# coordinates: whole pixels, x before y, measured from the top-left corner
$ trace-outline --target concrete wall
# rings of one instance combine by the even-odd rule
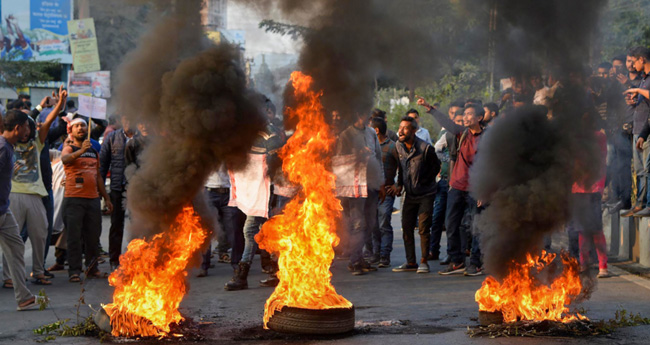
[[[647,267],[650,267],[650,218],[638,218],[634,217],[622,218],[617,215],[610,215],[606,209],[603,213],[603,229],[607,240],[609,256],[617,256],[620,260],[633,261]]]

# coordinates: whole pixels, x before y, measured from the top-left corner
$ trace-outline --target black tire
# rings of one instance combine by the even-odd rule
[[[278,332],[296,334],[339,334],[349,332],[354,329],[355,319],[355,311],[353,306],[351,309],[343,308],[315,310],[291,307],[283,307],[281,311],[276,311],[269,321],[267,325],[270,329]]]
[[[495,325],[504,323],[504,318],[502,312],[498,311],[494,312],[479,311],[478,319],[481,326],[489,326],[495,324]]]

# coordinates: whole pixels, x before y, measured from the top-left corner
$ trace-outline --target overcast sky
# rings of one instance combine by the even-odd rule
[[[244,6],[235,1],[228,1],[228,30],[246,30],[246,55],[250,57],[262,53],[276,53],[297,54],[299,51],[299,44],[286,36],[282,36],[277,34],[267,33],[263,30],[258,28],[259,22],[264,19],[269,19],[255,11]]]

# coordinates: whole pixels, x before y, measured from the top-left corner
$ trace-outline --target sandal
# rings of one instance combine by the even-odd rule
[[[97,279],[108,278],[109,274],[105,272],[95,271],[97,272],[92,273],[88,273],[86,276],[86,278],[91,279]]]
[[[80,276],[79,274],[74,274],[69,277],[69,282],[76,283],[80,282],[81,281]]]
[[[25,305],[21,306],[20,304],[17,308],[17,311],[23,311],[32,309],[36,307],[40,307],[41,303],[42,303],[46,300],[44,296],[33,296],[34,299]]]
[[[53,283],[49,280],[48,280],[44,277],[38,277],[32,280],[33,285],[34,284],[39,285],[50,285]]]
[[[8,289],[12,289],[14,288],[13,283],[11,279],[6,279],[8,280],[5,280],[2,287]]]

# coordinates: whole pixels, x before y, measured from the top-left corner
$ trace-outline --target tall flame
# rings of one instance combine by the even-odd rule
[[[563,270],[559,276],[554,279],[550,285],[543,284],[535,277],[556,258],[556,254],[552,254],[542,251],[542,256],[527,255],[527,263],[512,263],[510,272],[500,284],[495,278],[488,276],[483,283],[481,288],[475,293],[475,299],[479,306],[480,311],[494,312],[498,311],[502,312],[505,322],[514,322],[520,320],[532,320],[539,321],[546,320],[566,322],[587,318],[579,314],[570,314],[568,307],[574,298],[578,296],[582,290],[582,285],[579,275],[579,266],[577,260],[565,253],[561,255]]]
[[[265,328],[273,313],[286,306],[310,309],[351,308],[352,304],[337,293],[331,283],[331,273],[329,269],[334,257],[334,247],[340,243],[335,231],[342,208],[340,202],[334,195],[333,188],[335,177],[327,168],[330,164],[331,151],[335,140],[325,119],[323,107],[320,101],[322,93],[311,90],[312,78],[300,72],[292,72],[291,79],[298,104],[294,109],[287,109],[287,117],[298,120],[296,131],[279,153],[283,161],[283,171],[291,182],[302,186],[301,192],[286,205],[283,214],[274,217],[265,223],[256,239],[262,248],[277,255],[279,268],[278,276],[280,283],[265,304],[264,324]]]
[[[170,331],[170,324],[184,320],[177,309],[187,290],[186,281],[186,269],[192,256],[202,245],[207,235],[200,225],[199,217],[195,214],[192,207],[186,207],[178,216],[170,229],[163,233],[155,235],[149,242],[141,239],[136,239],[130,242],[126,252],[120,257],[121,267],[109,276],[109,284],[115,287],[112,303],[103,307],[110,317],[113,335],[130,337],[137,336],[166,336]]]

